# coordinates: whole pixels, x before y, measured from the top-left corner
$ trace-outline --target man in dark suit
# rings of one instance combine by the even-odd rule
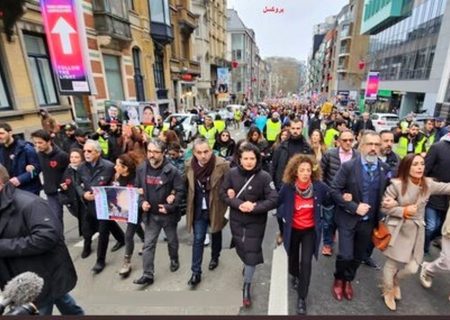
[[[371,239],[372,232],[380,217],[379,209],[386,185],[390,177],[390,166],[378,160],[380,152],[381,140],[379,134],[370,130],[365,132],[361,140],[360,156],[343,164],[337,173],[331,185],[333,198],[337,206],[335,218],[339,235],[339,253],[336,259],[335,279],[332,290],[333,296],[340,301],[344,297],[350,301],[353,297],[353,291],[351,283],[355,277],[358,268],[364,258]],[[352,193],[352,201],[344,201],[343,193]]]

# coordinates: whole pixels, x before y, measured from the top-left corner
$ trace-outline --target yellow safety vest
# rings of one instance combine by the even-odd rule
[[[103,155],[106,157],[107,157],[109,153],[108,140],[103,138],[102,136],[99,136],[98,141],[100,146],[102,150]]]
[[[237,110],[234,114],[234,118],[236,121],[240,121],[242,117],[242,116],[241,112]]]
[[[329,148],[334,148],[335,136],[339,134],[339,132],[337,129],[333,128],[330,128],[325,131],[325,133],[324,142],[328,149]]]
[[[268,119],[266,125],[266,140],[270,142],[274,142],[281,131],[282,125],[280,120],[277,122],[273,122],[272,119]]]
[[[163,127],[162,130],[163,132],[169,130],[170,126],[170,124],[168,123],[163,123]]]
[[[214,123],[215,128],[216,128],[218,133],[221,133],[224,129],[225,131],[226,125],[226,124],[224,120],[215,120]]]
[[[142,125],[141,127],[144,132],[146,133],[149,138],[152,138],[153,131],[154,127],[154,125]]]
[[[401,136],[403,137],[400,137],[395,151],[398,156],[402,159],[404,157],[408,154],[408,145],[409,141],[407,137]],[[416,145],[414,149],[414,154],[419,154],[423,152],[424,152],[424,144],[426,143],[427,139],[424,135],[423,137]]]
[[[436,134],[434,131],[433,134],[430,135],[427,139],[425,143],[425,151],[428,152],[428,151],[433,144],[434,144],[436,136]]]
[[[208,140],[208,144],[212,149],[214,145],[216,140],[217,129],[213,126],[212,128],[208,129],[203,125],[200,125],[198,129],[201,136]]]

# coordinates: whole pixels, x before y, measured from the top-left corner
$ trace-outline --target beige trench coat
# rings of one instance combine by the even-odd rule
[[[442,236],[447,237],[445,238],[450,238],[450,205],[449,208],[446,214],[446,218],[443,224],[442,231]]]
[[[216,163],[210,179],[211,187],[209,201],[209,208],[210,228],[212,233],[221,231],[228,221],[223,217],[228,206],[219,198],[219,191],[225,175],[229,170],[229,163],[220,157],[216,157]],[[189,233],[192,229],[195,213],[194,206],[195,182],[194,173],[191,164],[191,160],[186,161],[185,171],[187,182],[187,200],[186,219]]]
[[[388,248],[382,253],[386,256],[396,261],[404,263],[408,263],[414,258],[418,264],[422,263],[424,252],[425,230],[425,223],[424,219],[425,211],[425,207],[430,195],[450,195],[450,183],[441,183],[433,181],[430,177],[425,179],[428,186],[426,194],[420,195],[421,188],[409,181],[406,193],[402,196],[401,191],[401,182],[397,179],[393,179],[391,185],[386,189],[385,196],[389,196],[395,199],[398,205],[390,209],[383,208],[383,212],[388,216],[386,222],[392,236]],[[416,204],[418,207],[416,215],[411,219],[404,219],[403,214],[404,206]]]

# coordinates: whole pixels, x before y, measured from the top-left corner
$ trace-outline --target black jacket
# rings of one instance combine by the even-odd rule
[[[44,186],[44,191],[47,195],[51,195],[56,194],[58,189],[59,189],[63,174],[67,167],[69,163],[69,159],[68,154],[55,145],[53,145],[53,150],[49,154],[38,152],[38,157],[41,167],[43,175],[44,181],[43,188]]]
[[[71,258],[64,242],[61,224],[57,217],[52,212],[46,201],[34,194],[18,189],[7,183],[0,193],[0,285],[1,289],[9,280],[17,275],[27,271],[34,272],[44,279],[44,287],[36,302],[38,308],[48,301],[58,298],[72,290],[75,286],[77,281],[77,275]]]
[[[308,130],[308,135],[311,136],[312,132],[315,130],[320,130],[321,128],[321,119],[315,117],[311,119],[310,122]]]
[[[354,126],[353,131],[354,131],[356,136],[358,135],[361,130],[375,130],[371,119],[368,119],[365,123],[363,119],[359,119]]]
[[[450,182],[450,142],[446,141],[441,141],[432,145],[427,154],[425,160],[425,176],[431,177],[435,179],[440,182]],[[428,201],[427,205],[437,210],[446,212],[448,209],[449,200],[449,196],[442,195],[444,196],[431,196]]]
[[[185,195],[185,188],[183,180],[176,167],[174,167],[168,160],[164,160],[162,173],[161,174],[161,184],[156,187],[155,195],[152,195],[158,200],[154,201],[150,201],[147,199],[148,189],[146,181],[147,171],[147,167],[150,166],[149,161],[145,160],[136,170],[136,183],[135,181],[136,188],[143,188],[144,192],[139,201],[139,208],[141,208],[143,201],[149,201],[152,207],[156,207],[160,204],[163,204],[167,211],[167,214],[176,216],[178,213],[178,208],[181,201]],[[175,196],[175,201],[171,204],[166,203],[166,199],[172,192]],[[146,221],[148,215],[144,215],[144,221]]]
[[[336,224],[345,228],[346,229],[352,229],[361,218],[356,212],[358,206],[362,201],[362,185],[363,181],[361,163],[361,156],[357,156],[357,157],[344,163],[338,171],[331,185],[331,193],[335,202],[337,207],[335,215]],[[380,181],[377,203],[373,212],[374,216],[373,223],[377,223],[381,217],[380,210],[380,206],[383,195],[391,177],[391,173],[389,165],[379,161],[378,166]],[[344,201],[342,197],[343,193],[352,193],[352,201],[348,202]]]
[[[274,152],[272,159],[272,164],[271,173],[273,181],[278,191],[281,187],[284,170],[289,160],[289,148],[288,150],[289,145],[290,139],[283,142]],[[305,139],[301,136],[302,149],[301,153],[313,155],[313,152],[310,146]]]
[[[328,150],[323,156],[321,160],[321,165],[323,180],[328,186],[330,186],[337,172],[341,166],[341,162],[339,154],[339,148],[332,148]],[[352,152],[353,152],[352,159],[353,159],[357,156],[358,152],[353,149]]]
[[[81,211],[86,209],[86,205],[83,196],[84,191],[81,185],[82,183],[81,177],[78,171],[69,166],[65,169],[62,179],[60,183],[65,183],[68,188],[67,190],[59,189],[59,200],[62,205],[66,205],[68,209],[71,214],[79,219],[82,217]]]
[[[239,197],[230,199],[227,194],[227,189],[233,189],[237,195],[251,175],[244,174],[241,168],[235,167],[225,174],[223,182],[220,189],[220,197],[230,208],[230,226],[233,242],[236,248],[237,253],[244,264],[253,266],[264,262],[261,244],[263,240],[266,226],[267,216],[267,212],[277,207],[278,195],[276,189],[269,174],[263,170],[257,171],[253,179]],[[246,201],[256,202],[255,209],[249,213],[244,213],[239,210],[239,206]]]

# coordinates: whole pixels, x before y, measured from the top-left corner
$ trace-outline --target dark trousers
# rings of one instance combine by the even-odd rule
[[[354,228],[349,228],[345,226],[338,226],[339,240],[339,253],[336,259],[336,270],[334,275],[336,279],[347,281],[353,281],[356,275],[357,270],[362,260],[367,256],[367,252],[371,238],[372,231],[374,226],[373,221],[370,220],[366,221],[361,221],[357,222]]]
[[[143,242],[144,240],[144,231],[141,224],[139,220],[137,224],[129,223],[127,223],[127,227],[125,233],[125,255],[131,257],[133,253],[134,249],[134,235],[137,233],[139,237]]]
[[[58,194],[56,193],[57,194],[46,195],[47,197],[47,201],[52,211],[61,223],[62,228],[64,231],[63,222],[63,205],[60,203]]]
[[[195,219],[193,225],[194,236],[191,271],[196,274],[201,274],[201,267],[203,258],[204,244],[205,237],[208,230],[209,220],[200,217],[200,218]],[[220,254],[222,247],[222,232],[211,233],[211,241],[212,259],[219,259]]]
[[[177,233],[177,217],[170,215],[160,215],[148,213],[148,217],[145,221],[145,239],[143,251],[143,274],[149,277],[154,277],[154,261],[157,242],[161,230],[163,229],[167,237],[169,259],[178,261],[178,255],[179,243]]]
[[[306,230],[300,230],[292,228],[291,233],[288,262],[289,266],[289,273],[293,276],[299,278],[298,293],[298,297],[304,299],[307,297],[311,274],[312,258],[315,250],[316,234],[314,228],[304,229]],[[301,248],[301,260],[300,257],[300,246]]]
[[[123,231],[120,227],[116,221],[108,220],[99,220],[99,237],[97,251],[97,260],[105,262],[106,254],[109,242],[109,236],[111,232],[118,242],[125,243],[125,236]]]

